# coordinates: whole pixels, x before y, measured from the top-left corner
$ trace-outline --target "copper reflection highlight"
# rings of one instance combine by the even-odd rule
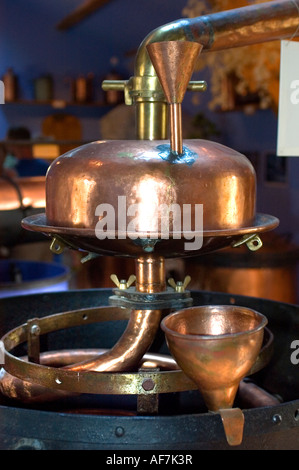
[[[166,287],[165,278],[165,274],[164,257],[157,257],[149,256],[147,257],[139,257],[136,261],[136,290],[140,292],[152,293],[165,291]]]

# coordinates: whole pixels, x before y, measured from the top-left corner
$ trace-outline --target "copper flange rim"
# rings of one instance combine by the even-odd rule
[[[276,217],[265,214],[256,214],[255,220],[252,226],[236,228],[216,230],[204,230],[201,232],[184,232],[182,237],[182,232],[169,232],[169,239],[162,239],[160,233],[150,233],[150,239],[148,232],[134,232],[134,234],[121,232],[106,233],[106,238],[102,240],[97,239],[95,229],[87,228],[52,226],[47,224],[46,213],[41,213],[30,216],[22,220],[22,225],[25,229],[41,233],[56,240],[67,247],[77,250],[86,251],[98,254],[117,256],[135,257],[145,251],[149,251],[145,247],[148,241],[153,243],[151,251],[156,252],[166,258],[189,257],[198,254],[204,254],[208,252],[227,247],[235,242],[242,241],[242,237],[246,236],[255,235],[272,230],[279,225],[279,221]],[[197,237],[203,240],[203,246],[198,249],[185,251],[183,245],[185,239],[191,240]],[[136,234],[140,243],[136,239]],[[156,241],[160,242],[155,245]]]
[[[69,391],[75,393],[81,393],[113,395],[132,395],[166,393],[189,391],[198,389],[195,383],[185,375],[182,370],[154,371],[147,370],[135,372],[121,373],[86,371],[79,372],[66,369],[48,366],[33,362],[29,362],[10,353],[12,349],[28,340],[29,330],[32,326],[32,319],[5,334],[1,339],[4,346],[4,368],[7,373],[22,380],[34,383],[47,388],[63,391]],[[95,307],[60,313],[33,320],[38,327],[40,335],[75,326],[105,321],[111,321],[128,320],[130,310],[116,307]],[[252,375],[266,366],[272,356],[273,336],[269,329],[265,327],[265,337],[263,346],[255,363],[247,375]],[[149,391],[143,388],[144,381],[151,379],[153,386]],[[159,355],[157,355],[157,364],[159,364]]]
[[[205,237],[233,237],[239,235],[253,234],[271,230],[277,227],[280,221],[275,217],[271,215],[261,213],[257,213],[253,225],[246,227],[224,229],[212,230],[204,230],[201,232],[191,231],[193,232],[186,232],[186,235],[190,235],[197,236],[202,235]],[[62,235],[74,235],[78,238],[80,235],[88,238],[95,238],[95,229],[86,228],[66,227],[48,225],[45,212],[27,217],[22,220],[22,227],[28,230],[40,232],[45,234],[54,236],[55,234]],[[147,238],[149,234],[148,232],[126,232],[128,237],[137,233],[139,238]],[[170,238],[180,235],[182,232],[170,232]],[[116,231],[112,233],[114,234],[116,239],[117,238],[125,233]],[[151,233],[152,238],[156,237],[159,238],[159,233]],[[109,232],[106,233],[109,237]]]

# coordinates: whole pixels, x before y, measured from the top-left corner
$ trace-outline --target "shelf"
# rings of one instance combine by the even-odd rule
[[[55,100],[47,101],[25,100],[9,101],[4,103],[4,105],[8,106],[12,105],[17,106],[47,106],[51,107],[55,109],[63,109],[71,107],[80,107],[103,108],[110,108],[113,106],[102,102],[68,102],[64,100],[60,100]]]
[[[48,160],[52,160],[67,152],[84,144],[89,143],[88,141],[80,140],[25,140],[27,141],[19,140],[2,140],[0,143],[1,144],[13,146],[26,146],[30,145],[32,148],[32,153],[34,158],[38,158]]]

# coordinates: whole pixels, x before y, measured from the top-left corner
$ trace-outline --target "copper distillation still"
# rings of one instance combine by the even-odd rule
[[[59,254],[64,247],[89,252],[88,258],[102,254],[123,257],[134,257],[137,269],[127,282],[111,275],[117,286],[109,300],[110,306],[76,310],[30,320],[2,336],[4,351],[4,367],[1,374],[0,389],[3,395],[28,403],[45,403],[76,394],[136,394],[144,410],[155,410],[157,394],[199,389],[210,413],[220,413],[227,441],[231,446],[242,443],[244,416],[241,409],[233,408],[235,396],[243,378],[265,367],[270,358],[273,336],[267,328],[267,317],[249,308],[221,305],[192,308],[192,294],[187,290],[188,276],[180,282],[165,279],[165,259],[192,256],[195,251],[185,249],[186,236],[202,240],[197,253],[208,253],[224,247],[245,244],[254,251],[262,246],[260,234],[276,227],[279,221],[273,216],[255,213],[255,172],[246,157],[222,145],[202,140],[182,140],[181,104],[187,87],[204,91],[205,83],[189,83],[196,58],[204,45],[196,41],[188,41],[172,28],[166,41],[149,41],[140,55],[149,54],[142,63],[154,68],[157,73],[141,81],[160,83],[161,90],[154,93],[167,97],[156,108],[150,98],[137,106],[138,141],[103,141],[93,142],[66,153],[53,162],[48,172],[46,182],[46,213],[27,217],[22,223],[25,228],[45,234],[53,239],[52,249]],[[58,354],[40,354],[40,336],[64,328],[109,320],[129,320],[125,332],[111,349],[104,351],[61,351],[58,356],[60,367],[53,366]],[[123,212],[115,210],[110,237],[97,237],[96,230],[104,215],[96,211],[100,203],[117,209],[121,199],[127,217],[127,231],[122,230]],[[165,333],[168,346],[174,358],[147,353],[161,325]],[[165,137],[155,138],[156,130],[143,123],[158,112],[160,126],[164,134],[168,105],[170,122],[170,143]],[[10,351],[27,340],[29,358],[17,357]],[[203,205],[203,227],[197,231],[195,207],[198,203]],[[188,206],[190,225],[189,232],[182,232],[183,205]],[[160,209],[172,205],[181,209],[179,222],[173,215]],[[135,219],[128,209],[137,203],[142,208]],[[125,84],[111,84],[124,88],[127,101],[132,81]],[[137,231],[131,234],[129,227],[133,220]],[[165,219],[168,237],[164,237],[161,227],[165,227]]]

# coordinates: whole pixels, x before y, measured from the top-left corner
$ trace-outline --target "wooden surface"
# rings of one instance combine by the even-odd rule
[[[87,0],[67,16],[57,25],[57,30],[66,30],[77,24],[106,4],[112,0]]]

